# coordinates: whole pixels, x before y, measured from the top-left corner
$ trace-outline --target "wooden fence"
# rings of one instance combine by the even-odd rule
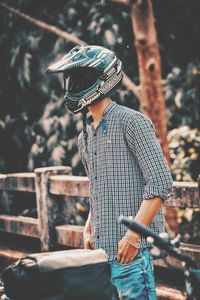
[[[41,251],[47,251],[55,249],[57,245],[62,245],[70,247],[82,247],[83,243],[82,234],[83,230],[83,226],[64,224],[65,216],[58,196],[66,196],[70,197],[74,196],[79,197],[89,197],[89,181],[87,177],[77,176],[72,176],[72,172],[71,167],[63,166],[59,167],[51,167],[35,169],[34,173],[0,174],[0,189],[1,193],[18,191],[36,194],[36,198],[38,218],[37,219],[28,217],[18,216],[13,216],[11,211],[9,215],[0,214],[0,231],[37,238],[40,240],[41,246]],[[172,198],[165,202],[166,206],[180,207],[184,208],[189,207],[194,207],[199,208],[200,206],[198,183],[178,182],[174,182],[173,187]]]

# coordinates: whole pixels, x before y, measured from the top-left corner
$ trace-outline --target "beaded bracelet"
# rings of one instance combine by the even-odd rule
[[[140,249],[140,247],[132,242],[130,241],[129,240],[127,236],[125,234],[125,237],[127,241],[129,244],[137,249]]]

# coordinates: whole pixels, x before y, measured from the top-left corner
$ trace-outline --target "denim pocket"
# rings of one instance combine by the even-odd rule
[[[132,299],[139,300],[143,299],[156,300],[156,294],[153,274],[151,268],[149,264],[149,256],[148,252],[145,248],[144,250],[140,250],[136,256],[134,261],[128,264],[121,264],[115,260],[112,261],[112,283],[117,287],[119,295],[120,295],[121,299],[125,299],[130,300]]]
[[[123,267],[137,265],[141,262],[142,259],[140,258],[136,259],[134,259],[134,261],[127,264],[123,264],[119,262],[116,260],[114,260],[115,264],[120,266]]]

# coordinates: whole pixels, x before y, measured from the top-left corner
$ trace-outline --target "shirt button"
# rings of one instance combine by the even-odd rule
[[[97,216],[97,219],[99,219],[99,216]]]
[[[97,152],[94,152],[94,155],[97,155]]]
[[[94,133],[94,137],[95,136],[98,134]]]
[[[95,180],[97,180],[97,176],[95,176]]]
[[[99,239],[99,236],[97,236],[97,239]]]

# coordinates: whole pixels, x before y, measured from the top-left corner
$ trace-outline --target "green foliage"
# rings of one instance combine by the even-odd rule
[[[32,131],[35,137],[34,142],[31,147],[28,159],[28,169],[33,171],[33,168],[41,166],[60,165],[70,165],[76,174],[77,169],[81,169],[79,156],[77,146],[77,133],[81,131],[82,125],[82,121],[79,115],[75,115],[68,113],[64,107],[63,100],[61,99],[57,99],[55,95],[54,101],[48,103],[45,107],[43,114],[38,122],[35,122],[32,127]],[[74,124],[74,127],[71,125]]]
[[[181,69],[175,66],[168,75],[166,79],[164,88],[168,114],[168,124],[170,129],[172,129],[168,134],[171,162],[172,162],[171,166],[173,178],[178,181],[190,181],[197,180],[200,168],[200,90],[200,62],[195,62],[193,63],[189,63],[186,67]]]
[[[156,28],[157,30],[162,62],[163,77],[165,78],[166,74],[170,73],[174,66],[177,66],[181,68],[185,67],[189,62],[194,62],[199,60],[200,48],[199,38],[200,32],[200,20],[199,16],[200,4],[199,0],[169,0],[165,1],[159,0],[153,0],[152,3],[154,8],[155,22]]]
[[[200,131],[196,128],[192,129],[188,126],[185,125],[178,128],[172,130],[168,133],[168,137],[170,152],[170,157],[172,162],[171,167],[172,173],[175,181],[191,181],[196,180],[199,174],[200,166]]]
[[[193,63],[189,63],[186,67],[181,69],[177,67],[174,67],[165,80],[165,84],[164,88],[166,101],[168,112],[169,127],[170,129],[185,125],[187,125],[193,128],[200,128],[200,73],[200,62],[197,61]]]
[[[178,214],[179,220],[179,232],[181,235],[181,241],[187,243],[192,244],[196,244],[200,245],[200,233],[199,229],[200,223],[200,210],[198,209],[186,209],[182,210],[179,210]]]

